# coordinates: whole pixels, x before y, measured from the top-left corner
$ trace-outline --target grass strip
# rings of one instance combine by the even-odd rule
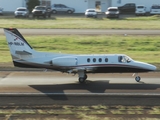
[[[115,35],[109,36],[102,35],[98,36],[90,36],[70,35],[58,35],[54,36],[25,36],[25,37],[33,48],[38,51],[57,52],[75,54],[126,54],[132,58],[136,60],[138,60],[154,64],[159,64],[160,62],[159,57],[160,59],[160,36],[113,36]],[[12,62],[10,54],[9,49],[4,36],[0,36],[0,62]]]
[[[48,19],[31,19],[33,18],[25,19],[18,19],[11,17],[5,16],[1,16],[0,19],[0,28],[7,28],[5,27],[12,28],[46,28],[50,29],[54,28],[65,29],[65,28],[70,29],[160,29],[160,15],[157,15],[153,16],[135,17],[130,17],[118,19],[112,19],[104,18],[100,19],[86,18],[82,16],[78,17],[66,17],[52,16],[52,18]]]

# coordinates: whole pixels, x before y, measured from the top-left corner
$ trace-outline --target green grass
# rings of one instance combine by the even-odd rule
[[[159,16],[138,17],[131,17],[120,19],[110,19],[104,18],[102,19],[86,18],[82,16],[78,17],[53,17],[53,15],[51,19],[30,19],[32,18],[26,19],[18,19],[11,17],[0,16],[0,28],[7,28],[5,27],[12,28],[58,28],[63,29],[61,28],[78,29],[160,29],[160,21]]]
[[[70,106],[66,105],[62,106],[58,105],[48,106],[44,105],[46,106],[31,106],[33,107],[25,106],[21,107],[15,106],[10,107],[8,106],[3,107],[2,105],[0,108],[0,115],[3,116],[4,116],[9,119],[10,116],[16,116],[16,118],[21,118],[31,120],[35,120],[41,117],[44,119],[45,117],[46,119],[47,120],[55,120],[64,119],[68,120],[70,119],[89,120],[100,120],[98,119],[107,120],[111,120],[109,119],[117,120],[121,120],[130,118],[138,120],[158,120],[160,113],[160,106],[107,106],[103,105],[85,106]],[[27,119],[30,118],[32,119]]]
[[[136,60],[138,60],[154,64],[160,64],[160,36],[122,36],[124,35],[118,36],[107,36],[103,35],[95,36],[90,36],[70,35],[57,35],[55,36],[24,36],[27,40],[35,50],[39,51],[56,52],[66,53],[77,54],[126,54],[132,58]],[[10,62],[11,60],[8,47],[4,36],[0,36],[0,62]]]

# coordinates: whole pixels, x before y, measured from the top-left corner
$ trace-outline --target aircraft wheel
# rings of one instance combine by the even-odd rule
[[[82,77],[79,78],[79,83],[84,83],[86,79]]]
[[[135,79],[137,82],[140,82],[141,78],[138,76],[136,76]]]
[[[84,78],[87,79],[87,77],[89,76],[85,75]]]

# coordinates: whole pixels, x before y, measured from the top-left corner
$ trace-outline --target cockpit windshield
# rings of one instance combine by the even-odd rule
[[[131,62],[131,58],[130,58],[127,56],[119,56],[118,59],[119,62],[123,63],[127,63]]]

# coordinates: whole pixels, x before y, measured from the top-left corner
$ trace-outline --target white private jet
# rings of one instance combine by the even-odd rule
[[[122,54],[111,54],[83,55],[65,54],[57,53],[53,53],[39,52],[34,50],[24,38],[16,28],[4,28],[4,30],[13,61],[14,65],[15,66],[19,67],[34,68],[42,68],[55,70],[68,73],[72,73],[76,74],[76,72],[79,76],[79,81],[80,83],[84,83],[87,78],[87,73],[137,73],[142,72],[154,71],[156,70],[156,66],[146,63],[132,60],[131,58],[126,55]],[[141,78],[136,74],[135,81],[139,82]]]

